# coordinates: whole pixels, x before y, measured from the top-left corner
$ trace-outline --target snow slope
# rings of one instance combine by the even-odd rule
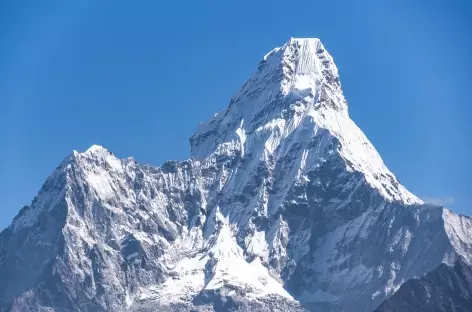
[[[443,207],[427,205],[403,187],[385,165],[376,150],[349,116],[347,103],[342,92],[338,71],[331,57],[318,39],[293,39],[265,55],[254,74],[232,98],[228,107],[200,126],[190,140],[192,159],[181,162],[170,161],[159,167],[138,164],[131,158],[120,160],[103,147],[93,146],[83,153],[73,152],[52,174],[30,206],[23,208],[10,226],[0,234],[0,307],[7,311],[229,311],[372,311],[399,289],[403,283],[437,268],[442,263],[452,265],[459,257],[469,264],[471,260],[471,218],[456,215]]]

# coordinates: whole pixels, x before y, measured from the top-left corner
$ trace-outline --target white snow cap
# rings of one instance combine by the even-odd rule
[[[282,76],[283,80],[276,80],[280,85],[280,90],[284,96],[296,90],[302,91],[306,94],[310,90],[314,92],[323,84],[328,83],[331,85],[332,91],[337,91],[340,87],[338,70],[331,56],[318,38],[290,38],[290,40],[281,47],[273,49],[272,51],[265,55],[259,70],[263,73],[262,77],[266,78],[268,72],[276,72]],[[337,109],[342,110],[346,109],[344,100]]]
[[[86,153],[98,153],[107,152],[107,149],[102,146],[94,144],[86,150]]]
[[[104,147],[100,145],[94,144],[88,148],[88,149],[83,152],[79,152],[75,150],[73,152],[73,156],[77,157],[78,155],[89,157],[97,157],[101,156],[110,155],[111,153]]]
[[[293,143],[289,138],[297,137],[296,141],[302,146],[310,146],[310,142],[321,133],[327,133],[326,141],[334,140],[339,142],[340,147],[338,151],[341,157],[345,159],[348,169],[363,173],[369,184],[378,189],[385,198],[411,204],[422,202],[404,188],[386,167],[378,153],[362,132],[349,117],[346,101],[343,94],[337,68],[332,58],[318,38],[291,38],[288,42],[266,54],[253,75],[233,97],[229,106],[207,122],[201,123],[191,139],[192,151],[192,158],[202,160],[214,155],[246,155],[249,150],[253,157],[263,158],[270,154],[275,161],[285,153]],[[330,156],[321,153],[312,156],[312,160],[305,164],[307,170],[316,166],[317,162]]]

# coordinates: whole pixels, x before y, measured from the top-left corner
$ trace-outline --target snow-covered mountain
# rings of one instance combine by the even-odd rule
[[[455,214],[442,207],[425,204],[402,186],[387,168],[371,143],[349,117],[347,104],[342,92],[337,69],[331,57],[318,39],[290,39],[286,44],[269,52],[260,63],[256,72],[232,98],[228,107],[200,126],[190,140],[192,159],[181,162],[170,161],[159,167],[138,164],[131,158],[120,160],[103,147],[93,146],[83,153],[72,152],[47,180],[31,205],[23,208],[9,227],[0,234],[0,310],[6,311],[225,311],[373,311],[409,280],[434,270],[443,263],[451,266],[459,260],[467,264],[472,263],[472,219]]]

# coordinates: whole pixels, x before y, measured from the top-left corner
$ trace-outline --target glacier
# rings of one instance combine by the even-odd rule
[[[47,180],[30,205],[23,208],[0,236],[0,311],[347,311],[373,311],[393,295],[408,281],[425,275],[441,266],[453,267],[459,260],[469,266],[472,260],[472,219],[452,212],[444,207],[425,203],[408,191],[386,167],[377,151],[350,117],[336,65],[319,38],[291,38],[288,42],[265,55],[252,76],[231,99],[228,107],[200,125],[190,139],[191,159],[179,162],[169,161],[158,167],[137,163],[133,158],[119,159],[106,149],[96,145],[81,153],[75,151],[64,160]]]

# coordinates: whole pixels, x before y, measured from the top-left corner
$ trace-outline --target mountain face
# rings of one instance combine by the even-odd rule
[[[47,180],[29,207],[24,207],[0,236],[0,310],[6,311],[373,311],[411,280],[434,270],[450,270],[458,260],[469,266],[472,262],[472,219],[455,214],[442,207],[425,204],[405,189],[387,168],[373,146],[349,117],[347,104],[342,92],[338,72],[332,58],[318,39],[291,39],[286,44],[269,52],[260,63],[255,73],[232,98],[228,107],[200,126],[191,138],[191,159],[181,162],[169,161],[158,167],[138,164],[133,158],[121,160],[102,147],[93,146],[83,153],[72,152]]]
[[[443,263],[436,269],[428,273],[424,277],[410,280],[403,284],[397,292],[377,309],[376,312],[414,312],[418,311],[441,312],[453,311],[458,312],[467,312],[472,310],[472,268],[462,261],[458,261],[452,268]]]

